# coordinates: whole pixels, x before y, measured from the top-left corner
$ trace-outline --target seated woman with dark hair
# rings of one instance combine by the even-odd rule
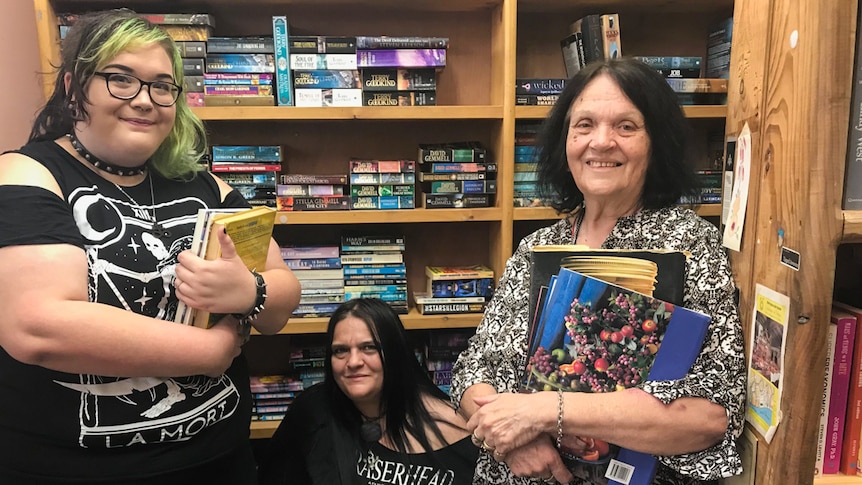
[[[471,443],[465,420],[455,412],[446,394],[434,385],[411,351],[404,328],[397,314],[385,303],[376,299],[355,299],[340,305],[328,323],[324,382],[307,389],[295,400],[260,460],[260,482],[267,485],[286,484],[323,485],[420,483],[471,484],[479,450]]]

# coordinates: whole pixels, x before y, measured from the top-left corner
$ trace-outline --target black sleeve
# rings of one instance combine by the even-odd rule
[[[252,207],[243,196],[235,189],[232,189],[226,196],[222,204],[225,207],[238,207],[247,208]]]
[[[73,216],[71,207],[62,199],[55,194],[41,187],[18,185],[1,185],[0,190],[0,228],[0,247],[23,245],[58,244],[69,244],[83,248],[84,242]]]
[[[259,485],[266,485],[312,484],[303,451],[303,445],[309,440],[314,439],[309,426],[313,427],[313,422],[308,414],[310,395],[303,396],[309,389],[295,399],[286,415],[267,444],[258,457],[258,467]]]

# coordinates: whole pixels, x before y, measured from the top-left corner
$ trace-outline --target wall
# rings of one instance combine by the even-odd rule
[[[1,126],[0,133],[0,152],[19,147],[25,143],[36,112],[44,102],[38,52],[34,5],[30,0],[3,0],[0,4],[0,29],[5,40],[0,43],[0,105]]]

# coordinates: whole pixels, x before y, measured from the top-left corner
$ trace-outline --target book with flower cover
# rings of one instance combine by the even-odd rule
[[[710,320],[710,316],[565,268],[561,268],[550,278],[543,301],[535,310],[528,346],[528,362],[523,374],[522,387],[527,392],[562,389],[573,392],[612,392],[622,388],[636,387],[647,380],[672,380],[682,378],[689,370],[699,354]],[[623,448],[590,438],[591,448],[581,456],[561,449],[561,455],[575,476],[593,483],[644,485],[652,483],[657,467],[657,457]]]

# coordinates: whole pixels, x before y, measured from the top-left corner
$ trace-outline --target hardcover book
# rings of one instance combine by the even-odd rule
[[[529,359],[523,374],[522,385],[526,392],[549,391],[560,389],[571,392],[613,392],[622,387],[634,387],[647,380],[669,380],[683,377],[697,358],[710,321],[710,316],[562,267],[550,280],[543,306],[534,313],[528,346]],[[577,455],[563,449],[561,455],[575,476],[589,480],[609,479],[610,484],[646,485],[652,483],[657,467],[657,457],[625,449],[596,440],[586,440],[594,444],[584,455]]]
[[[375,67],[401,67],[405,68],[428,67],[443,67],[446,65],[447,49],[386,49],[384,50],[357,50],[356,59],[357,63],[356,67],[362,68]]]
[[[294,105],[293,90],[289,60],[290,49],[288,44],[289,36],[289,26],[286,16],[272,16],[272,22],[274,49],[274,55],[275,65],[273,70],[276,77],[277,94],[276,98],[278,106],[290,106]]]
[[[207,52],[214,53],[274,53],[274,44],[272,36],[223,37],[216,37],[210,36],[206,43]]]
[[[853,69],[850,106],[850,116],[848,128],[847,150],[846,154],[844,188],[842,202],[842,210],[862,210],[862,28],[856,38],[855,64]],[[860,17],[857,21],[857,25],[862,25],[862,9],[858,9]]]
[[[833,306],[831,320],[836,326],[836,341],[833,353],[833,369],[830,398],[828,412],[828,425],[826,431],[826,445],[824,453],[823,474],[838,474],[844,438],[844,427],[847,410],[849,388],[851,377],[853,347],[856,336],[857,323],[855,316]]]
[[[862,440],[862,339],[859,332],[859,324],[862,319],[862,309],[838,302],[833,302],[833,307],[855,316],[857,323],[857,334],[854,342],[852,363],[850,377],[844,434],[844,443],[842,447],[839,471],[844,474],[852,476],[857,474],[860,469],[858,462],[859,458],[860,444]]]
[[[445,49],[449,47],[449,37],[404,36],[356,36],[356,49]]]

